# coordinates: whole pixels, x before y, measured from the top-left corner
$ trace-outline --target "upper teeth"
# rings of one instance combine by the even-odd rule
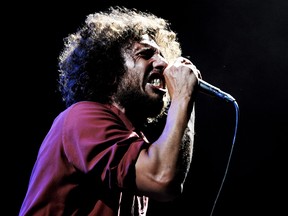
[[[161,80],[159,79],[153,79],[151,82],[152,85],[156,86],[160,86],[161,82]]]

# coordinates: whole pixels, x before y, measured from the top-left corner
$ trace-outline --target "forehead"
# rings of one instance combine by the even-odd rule
[[[156,49],[160,49],[160,48],[153,39],[146,34],[142,36],[142,41],[141,39],[140,44],[147,45],[155,48]]]
[[[153,47],[155,49],[159,50],[160,48],[153,39],[146,34],[141,37],[142,38],[138,44],[138,45],[142,46],[141,45],[145,47]],[[138,47],[137,45],[136,47]]]

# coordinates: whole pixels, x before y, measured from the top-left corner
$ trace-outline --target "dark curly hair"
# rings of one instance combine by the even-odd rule
[[[58,84],[63,100],[67,107],[79,101],[95,101],[103,103],[111,103],[111,97],[116,90],[118,83],[125,71],[123,54],[125,50],[130,48],[133,42],[139,42],[143,34],[148,34],[159,45],[164,56],[168,61],[172,60],[181,55],[181,50],[180,45],[177,40],[176,33],[170,29],[170,24],[165,20],[147,12],[142,12],[135,9],[128,9],[124,7],[110,7],[105,11],[87,15],[84,25],[76,32],[68,36],[64,41],[64,47],[58,58],[59,75]]]

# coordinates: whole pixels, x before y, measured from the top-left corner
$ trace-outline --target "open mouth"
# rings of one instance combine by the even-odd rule
[[[166,92],[165,85],[164,76],[159,73],[152,73],[149,78],[148,83],[149,84],[154,88],[152,89],[160,90],[158,91]]]

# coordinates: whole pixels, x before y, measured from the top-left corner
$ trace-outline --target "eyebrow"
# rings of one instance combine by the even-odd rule
[[[134,48],[136,49],[132,50],[136,53],[147,50],[154,50],[152,51],[157,52],[161,53],[160,49],[157,47],[153,46],[150,44],[138,42],[138,43]]]

